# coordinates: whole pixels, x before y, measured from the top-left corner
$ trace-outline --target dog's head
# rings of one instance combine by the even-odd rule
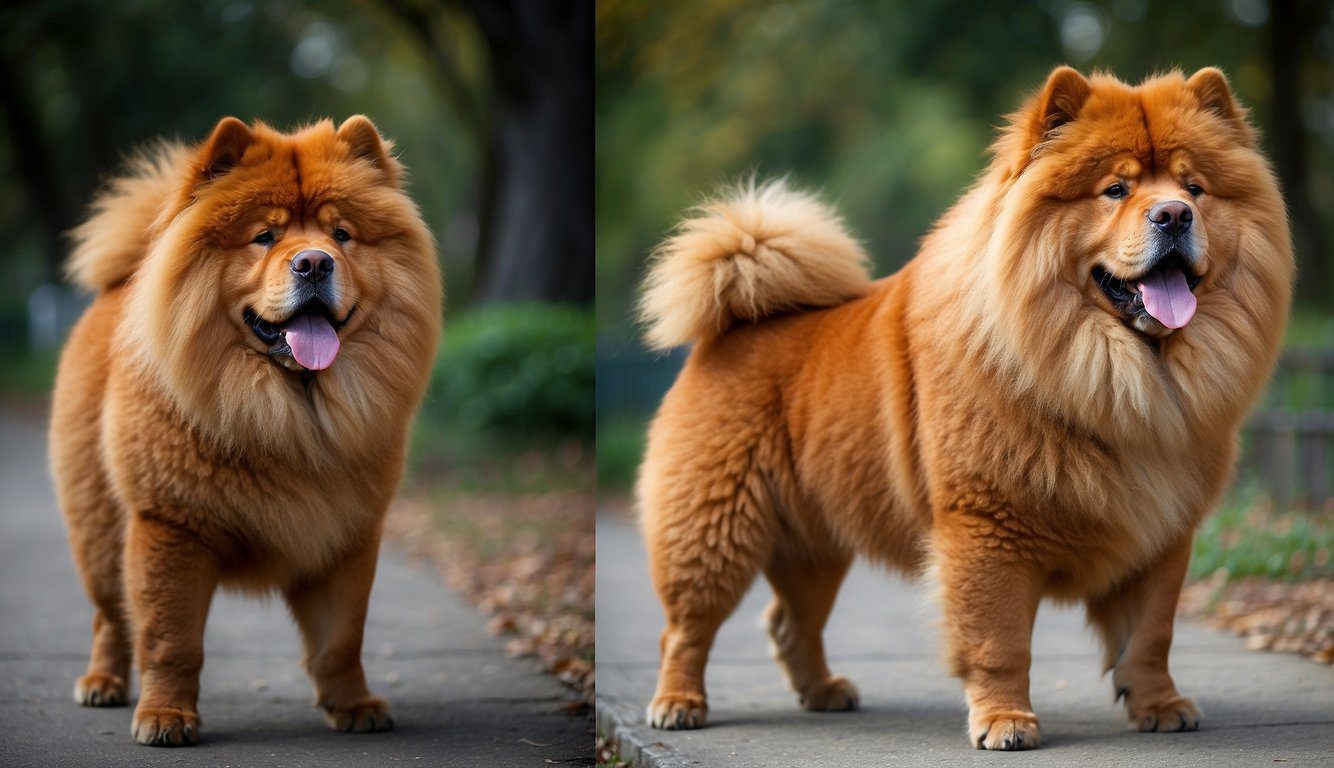
[[[364,428],[414,407],[431,361],[439,326],[440,276],[432,242],[416,208],[400,187],[402,168],[370,120],[356,115],[337,127],[325,120],[289,134],[226,117],[189,156],[178,195],[162,212],[150,252],[132,282],[132,301],[126,320],[127,335],[141,340],[138,349],[194,416],[217,427],[231,441],[264,437],[264,442],[300,440],[301,424],[319,424],[324,431]]]
[[[990,180],[995,191],[995,229],[989,235],[986,267],[1007,348],[1025,361],[1025,377],[1069,413],[1092,414],[1099,425],[1168,406],[1178,417],[1157,416],[1166,431],[1191,419],[1216,418],[1195,412],[1209,400],[1222,407],[1220,418],[1235,420],[1262,386],[1285,325],[1293,268],[1285,210],[1275,177],[1257,147],[1256,135],[1221,72],[1208,67],[1187,78],[1178,72],[1155,76],[1133,87],[1104,74],[1088,78],[1064,66],[1015,114],[995,147]]]

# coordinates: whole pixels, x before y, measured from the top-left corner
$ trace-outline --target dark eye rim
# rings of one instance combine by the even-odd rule
[[[1123,199],[1128,196],[1128,190],[1125,184],[1117,182],[1110,185],[1103,190],[1103,195],[1112,199]]]
[[[1193,197],[1198,197],[1205,192],[1202,186],[1196,183],[1190,183],[1185,186],[1186,191]]]
[[[338,227],[334,229],[333,237],[336,242],[343,243],[349,242],[352,238],[351,234],[343,227]]]
[[[252,242],[255,244],[267,247],[272,246],[276,241],[276,235],[270,230],[265,230],[257,235]]]

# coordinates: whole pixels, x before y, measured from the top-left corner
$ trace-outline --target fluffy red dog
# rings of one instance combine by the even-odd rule
[[[647,714],[656,728],[695,728],[705,721],[704,667],[716,631],[761,570],[776,592],[767,617],[779,664],[808,709],[852,709],[857,689],[826,666],[821,635],[839,584],[858,554],[912,573],[930,568],[943,591],[949,663],[966,688],[969,742],[986,749],[1033,749],[1041,740],[1029,697],[1030,635],[1041,599],[1084,602],[1131,720],[1141,730],[1195,730],[1201,715],[1167,674],[1174,612],[1195,528],[1228,484],[1242,419],[1263,388],[1281,344],[1294,272],[1284,203],[1244,112],[1218,69],[1154,77],[1135,87],[1061,67],[1009,122],[983,178],[939,222],[914,260],[892,277],[870,282],[864,255],[828,208],[779,184],[744,189],[705,207],[662,247],[648,279],[641,306],[654,346],[697,344],[653,424],[638,490],[653,579],[667,614],[658,687]]]
[[[138,659],[142,686],[131,729],[138,743],[159,745],[193,744],[198,738],[197,702],[205,620],[216,586],[283,593],[304,635],[307,667],[332,728],[372,732],[392,727],[388,704],[368,691],[360,660],[363,626],[376,563],[382,519],[402,472],[409,423],[426,386],[439,333],[442,289],[432,238],[400,185],[402,168],[369,120],[358,115],[337,128],[327,120],[289,135],[227,117],[198,147],[166,145],[141,158],[96,201],[90,220],[78,229],[69,273],[97,296],[75,328],[62,356],[55,392],[51,436],[53,469],[77,565],[96,609],[90,666],[75,688],[76,700],[95,707],[126,704],[132,656]]]

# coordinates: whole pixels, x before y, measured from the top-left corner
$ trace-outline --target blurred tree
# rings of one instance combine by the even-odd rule
[[[38,112],[33,95],[21,76],[19,62],[23,56],[23,50],[11,51],[0,45],[0,106],[4,116],[12,165],[16,167],[29,196],[44,254],[42,280],[54,280],[62,252],[61,237],[75,222],[74,207],[60,183],[61,178],[54,159],[54,151],[38,123]]]
[[[1330,297],[1330,255],[1326,250],[1327,238],[1311,202],[1311,189],[1308,165],[1308,130],[1302,118],[1306,111],[1303,99],[1314,33],[1320,29],[1321,15],[1320,3],[1278,0],[1272,4],[1272,19],[1269,25],[1268,46],[1272,92],[1268,122],[1271,139],[1268,143],[1278,175],[1283,180],[1291,217],[1300,278],[1297,285],[1299,301],[1317,302]],[[1324,86],[1329,86],[1327,69]]]
[[[434,63],[440,84],[469,129],[482,159],[476,294],[484,300],[518,300],[539,299],[587,303],[593,299],[594,273],[592,153],[592,0],[553,3],[542,0],[464,0],[452,3],[414,0],[385,0],[385,4],[407,24]],[[486,76],[469,78],[456,54],[461,8],[486,41]]]

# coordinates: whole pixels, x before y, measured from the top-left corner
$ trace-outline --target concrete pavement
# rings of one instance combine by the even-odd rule
[[[331,732],[312,705],[311,687],[300,665],[300,638],[280,599],[264,602],[218,594],[208,623],[200,711],[204,728],[197,748],[167,749],[136,746],[130,736],[131,708],[85,708],[72,701],[72,686],[87,662],[92,612],[75,572],[46,467],[45,424],[40,413],[0,410],[0,765],[77,767],[124,765],[291,766],[495,766],[592,765],[593,735],[585,718],[559,713],[566,694],[557,681],[536,671],[531,661],[507,659],[498,641],[486,634],[483,620],[444,586],[427,566],[410,563],[388,546],[383,553],[370,607],[363,658],[372,689],[393,703],[396,728],[384,734],[346,734]]]
[[[719,634],[705,679],[710,698],[709,727],[694,731],[656,731],[644,725],[644,709],[653,693],[663,617],[648,576],[642,541],[632,522],[611,514],[599,514],[597,530],[598,729],[601,734],[620,739],[620,755],[644,765],[776,768],[806,766],[940,765],[1107,766],[1145,765],[1221,767],[1270,765],[1282,762],[1334,764],[1334,669],[1292,656],[1245,651],[1240,641],[1191,622],[1178,622],[1171,667],[1179,688],[1204,710],[1202,731],[1182,734],[1141,734],[1128,728],[1122,705],[1113,703],[1110,682],[1100,677],[1100,652],[1079,611],[1042,606],[1035,635],[1032,695],[1042,725],[1043,749],[1022,753],[983,752],[970,748],[965,735],[965,707],[959,682],[944,673],[935,626],[937,612],[918,587],[909,586],[900,578],[858,563],[842,589],[825,635],[832,671],[850,677],[861,689],[862,709],[849,713],[809,713],[800,709],[767,652],[768,640],[757,619],[772,594],[761,577]]]

